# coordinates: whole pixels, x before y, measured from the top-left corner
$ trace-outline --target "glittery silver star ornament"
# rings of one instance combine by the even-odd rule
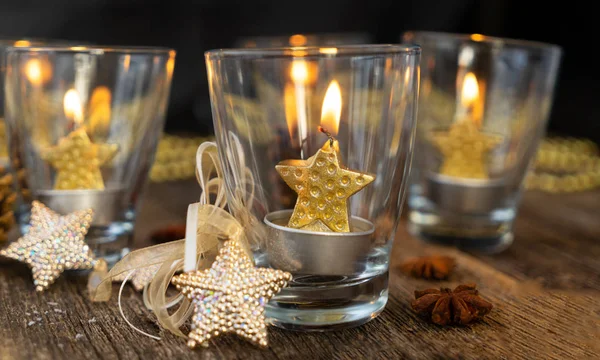
[[[199,271],[189,272],[173,277],[172,282],[184,295],[191,299],[194,305],[194,314],[192,320],[192,330],[189,334],[188,347],[193,348],[197,345],[208,346],[208,340],[224,333],[234,333],[262,347],[267,347],[267,336],[264,312],[264,307],[269,300],[284,287],[291,278],[291,274],[280,270],[254,267],[253,262],[235,240],[229,240],[225,242],[211,268]]]
[[[44,291],[61,275],[64,270],[79,269],[91,269],[103,261],[96,260],[88,245],[83,241],[91,224],[93,213],[92,209],[81,210],[62,216],[53,211],[40,202],[34,200],[32,205],[30,226],[28,232],[16,241],[0,251],[0,255],[26,263],[32,270],[36,291]]]
[[[129,278],[129,279],[136,290],[139,291],[143,290],[145,286],[149,284],[154,277],[154,276],[159,269],[162,264],[157,264],[140,269],[135,271]],[[123,273],[112,278],[112,282],[121,282],[125,280],[130,273]]]

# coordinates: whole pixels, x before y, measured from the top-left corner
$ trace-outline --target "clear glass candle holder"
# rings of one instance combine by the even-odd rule
[[[389,255],[400,214],[409,171],[416,118],[420,48],[416,47],[385,45],[366,45],[321,48],[315,47],[241,50],[216,50],[205,53],[216,134],[227,189],[230,211],[245,224],[257,265],[290,271],[294,281],[267,305],[267,316],[273,324],[285,328],[303,330],[321,330],[360,325],[374,318],[386,305]]]
[[[96,254],[111,263],[117,260],[126,252],[132,238],[135,221],[135,209],[154,157],[156,146],[163,128],[176,52],[169,49],[147,48],[60,47],[59,46],[12,48],[7,51],[7,66],[5,86],[6,117],[9,137],[9,153],[12,165],[16,172],[26,175],[17,184],[23,194],[15,214],[23,232],[27,232],[31,200],[38,200],[57,212],[64,214],[81,209],[90,208],[94,209],[94,218],[86,240]]]
[[[560,48],[553,45],[518,40],[491,38],[480,35],[461,35],[425,32],[411,32],[404,35],[403,40],[420,45],[423,50],[421,81],[420,106],[415,155],[409,193],[409,218],[411,231],[426,240],[484,252],[500,252],[513,242],[512,225],[517,211],[523,180],[545,130],[551,107],[561,54]]]

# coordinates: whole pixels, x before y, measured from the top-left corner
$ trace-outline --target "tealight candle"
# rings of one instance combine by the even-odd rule
[[[117,144],[106,144],[96,143],[91,140],[84,124],[84,113],[81,99],[76,89],[70,89],[65,94],[63,100],[64,114],[68,121],[71,121],[73,130],[59,140],[55,145],[41,150],[41,158],[48,162],[57,172],[54,182],[53,190],[41,189],[35,192],[39,199],[56,211],[67,213],[86,207],[94,209],[98,216],[94,218],[94,225],[107,225],[119,210],[119,203],[124,191],[123,187],[106,189],[100,168],[114,158],[119,149]],[[90,111],[89,119],[97,118],[95,111]]]
[[[473,72],[467,72],[460,86],[457,102],[457,115],[453,124],[445,131],[431,131],[429,138],[430,142],[442,156],[442,162],[438,173],[429,173],[427,192],[430,198],[443,208],[463,211],[473,213],[489,211],[500,206],[503,198],[503,192],[499,191],[502,184],[496,180],[490,179],[488,167],[488,152],[500,145],[503,139],[497,135],[487,134],[480,129],[483,115],[483,97],[481,86]]]
[[[367,220],[349,216],[348,199],[375,180],[375,175],[344,168],[339,148],[339,143],[325,127],[320,126],[319,131],[326,134],[328,138],[320,149],[312,156],[305,160],[291,159],[281,161],[275,168],[288,186],[298,194],[294,210],[285,210],[267,214],[265,221],[275,236],[270,236],[269,259],[278,268],[289,271],[330,275],[351,272],[358,256],[365,253],[371,244],[370,236],[374,230],[374,225]],[[337,81],[333,80],[330,84],[324,98],[321,117],[321,124],[330,124],[337,128],[340,120],[342,103],[341,90]],[[332,253],[338,254],[343,253],[351,256],[331,256]],[[326,247],[328,251],[317,251]]]
[[[42,158],[50,163],[57,173],[53,189],[60,190],[93,189],[101,190],[105,188],[100,167],[112,159],[118,151],[118,146],[114,144],[96,144],[91,141],[85,128],[80,126],[83,120],[83,114],[80,97],[75,89],[71,89],[64,95],[64,107],[65,115],[73,120],[76,128],[65,137],[61,138],[56,146],[43,150]]]

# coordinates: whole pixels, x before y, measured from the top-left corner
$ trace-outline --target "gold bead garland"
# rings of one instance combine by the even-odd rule
[[[540,190],[553,193],[575,192],[589,190],[600,186],[600,152],[597,145],[593,142],[585,139],[560,138],[549,138],[542,141],[534,163],[533,170],[526,176],[525,187],[529,190]]]
[[[196,153],[197,149],[200,144],[206,141],[213,141],[212,137],[185,137],[169,135],[165,135],[158,144],[155,161],[150,172],[150,178],[152,182],[162,182],[195,178]]]

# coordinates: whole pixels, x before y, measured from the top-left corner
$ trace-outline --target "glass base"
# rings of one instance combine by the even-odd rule
[[[266,315],[269,323],[275,326],[289,330],[304,331],[324,331],[335,330],[359,326],[375,318],[385,307],[388,297],[388,271],[372,277],[355,279],[339,276],[300,275],[294,278],[289,287],[284,289],[266,305]]]
[[[514,237],[512,232],[509,232],[496,237],[460,237],[436,234],[435,232],[431,233],[429,228],[415,224],[409,224],[409,232],[424,241],[430,243],[447,246],[452,246],[465,251],[471,251],[489,254],[499,253],[507,249],[513,242]]]
[[[449,192],[454,191],[456,198],[443,203],[451,207],[445,207],[423,195],[419,187],[415,186],[409,198],[409,220],[408,229],[410,233],[427,242],[448,246],[453,246],[462,250],[489,254],[502,252],[512,244],[513,240],[512,228],[515,215],[516,194],[501,201],[488,201],[491,196],[497,192],[503,193],[495,187],[487,189],[463,187],[458,190],[447,189],[443,190]],[[467,204],[455,203],[462,197],[470,198],[471,202]]]
[[[118,223],[113,223],[109,226],[92,226],[87,234],[85,239],[87,243],[98,258],[103,258],[107,263],[110,268],[130,251],[130,247],[133,240],[133,222],[120,222]]]

